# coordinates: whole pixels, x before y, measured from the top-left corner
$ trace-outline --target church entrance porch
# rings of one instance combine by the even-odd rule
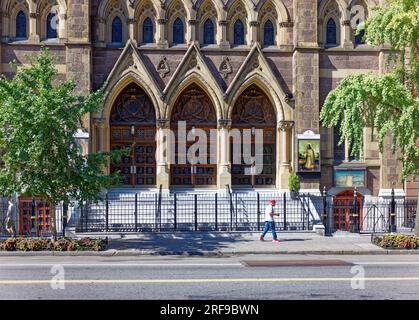
[[[149,98],[141,88],[134,84],[130,84],[127,88],[124,89],[118,97],[112,110],[110,121],[110,146],[111,150],[129,148],[130,152],[129,155],[123,157],[121,163],[111,163],[111,173],[120,172],[123,186],[141,186],[156,187],[156,161],[155,157],[156,149],[156,118],[154,108]]]

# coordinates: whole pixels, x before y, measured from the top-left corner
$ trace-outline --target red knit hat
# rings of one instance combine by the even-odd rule
[[[276,204],[276,200],[274,199],[272,199],[269,201],[271,205],[275,206]]]

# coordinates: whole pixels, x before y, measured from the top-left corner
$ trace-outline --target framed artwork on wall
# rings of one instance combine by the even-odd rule
[[[321,165],[320,142],[320,135],[309,131],[301,135],[297,135],[297,149],[298,155],[297,172],[321,172]]]

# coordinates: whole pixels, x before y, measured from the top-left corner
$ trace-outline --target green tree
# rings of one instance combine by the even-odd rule
[[[2,149],[0,173],[0,194],[10,195],[16,192],[45,200],[56,206],[61,201],[68,203],[72,200],[91,200],[98,199],[102,189],[117,183],[119,178],[116,174],[108,175],[104,169],[109,161],[120,161],[123,151],[90,153],[87,157],[80,154],[78,145],[74,134],[81,126],[83,116],[99,108],[103,100],[103,94],[101,90],[85,95],[75,94],[76,80],[59,81],[52,57],[47,48],[43,48],[29,66],[18,68],[14,77],[10,80],[3,76],[0,77],[0,151]]]
[[[364,39],[369,43],[375,45],[390,44],[395,51],[401,52],[402,67],[380,76],[369,73],[349,76],[341,81],[337,87],[329,93],[322,108],[320,116],[324,127],[335,127],[341,120],[340,133],[340,145],[346,140],[351,147],[351,155],[362,156],[364,127],[370,127],[372,132],[377,131],[380,151],[383,152],[385,136],[391,131],[392,137],[392,151],[400,150],[403,167],[402,178],[404,179],[411,174],[418,175],[419,148],[417,144],[419,133],[419,100],[414,94],[414,87],[417,87],[418,57],[419,9],[417,5],[417,0],[389,0],[387,7],[377,7],[373,9],[373,15],[367,19],[361,28],[365,28],[365,34]],[[406,69],[404,65],[404,54],[410,50],[410,68]]]

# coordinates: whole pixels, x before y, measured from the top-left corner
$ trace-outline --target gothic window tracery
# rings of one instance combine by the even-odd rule
[[[112,22],[112,42],[115,43],[122,43],[122,22],[121,20],[118,16],[114,18]]]
[[[16,38],[23,39],[27,38],[27,19],[25,14],[22,10],[20,11],[19,11],[16,17]]]
[[[58,23],[59,23],[55,13],[49,13],[47,17],[46,28],[47,32],[46,33],[46,38],[49,39],[53,39],[57,38],[57,29]]]
[[[326,44],[331,45],[336,45],[337,43],[337,35],[336,24],[333,18],[330,18],[327,23],[326,42]]]
[[[176,44],[180,44],[184,43],[184,26],[183,21],[179,18],[178,18],[174,21],[173,26],[173,43]]]
[[[212,21],[209,18],[205,21],[204,26],[204,44],[206,45],[210,44],[214,44],[214,25]]]
[[[233,40],[234,45],[244,45],[244,27],[243,22],[239,19],[235,22],[234,27],[234,42]]]
[[[264,28],[264,45],[266,46],[270,46],[274,45],[274,27],[271,21],[269,20],[268,19],[265,23]]]
[[[140,87],[135,84],[129,84],[119,95],[113,107],[110,119],[110,124],[136,124],[140,123],[147,124],[155,124],[156,118],[155,110],[151,101],[147,94]]]
[[[152,20],[148,17],[144,20],[143,27],[143,43],[152,43],[153,41],[153,25]]]

